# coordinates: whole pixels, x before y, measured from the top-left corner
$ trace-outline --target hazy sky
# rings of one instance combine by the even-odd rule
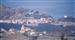
[[[7,6],[17,8],[18,7],[22,7],[34,9],[39,10],[43,12],[45,12],[55,18],[59,18],[65,16],[63,15],[74,16],[75,14],[75,1],[73,0],[1,0],[1,3]]]

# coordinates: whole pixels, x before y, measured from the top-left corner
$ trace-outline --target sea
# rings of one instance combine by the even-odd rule
[[[32,29],[33,29],[40,32],[46,31],[47,32],[59,31],[59,32],[63,31],[61,32],[68,32],[75,31],[75,26],[68,26],[64,27],[61,25],[57,25],[45,24],[40,24],[36,27],[35,25],[35,27],[31,26],[24,26]],[[11,28],[18,30],[20,30],[22,25],[20,24],[7,23],[0,23],[0,30],[2,28],[8,30]]]

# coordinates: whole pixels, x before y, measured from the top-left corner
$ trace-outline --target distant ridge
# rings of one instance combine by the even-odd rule
[[[14,14],[14,10],[11,8],[4,5],[0,5],[0,19],[10,19],[8,18]]]

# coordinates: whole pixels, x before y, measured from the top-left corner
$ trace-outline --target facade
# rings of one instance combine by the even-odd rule
[[[55,33],[50,33],[45,35],[41,35],[36,39],[39,40],[75,40],[75,36],[68,36],[63,34],[59,32],[53,32]]]

